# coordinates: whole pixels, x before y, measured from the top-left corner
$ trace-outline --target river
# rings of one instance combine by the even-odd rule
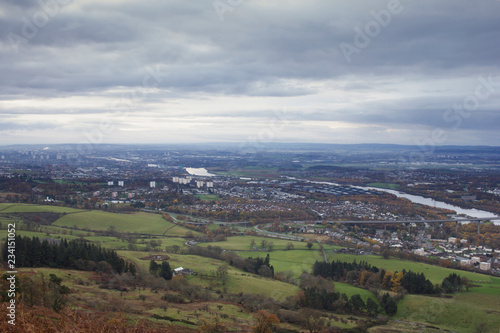
[[[470,217],[476,218],[480,218],[495,217],[499,215],[483,210],[463,208],[443,202],[435,200],[431,198],[426,198],[421,196],[409,194],[395,190],[381,188],[360,186],[350,186],[357,188],[367,190],[373,190],[385,192],[390,193],[398,197],[405,198],[415,203],[420,204],[427,205],[432,207],[441,208],[452,210],[459,214],[464,214]],[[339,186],[348,186],[328,182],[324,182],[310,181],[318,184],[325,184]],[[491,221],[495,224],[500,224],[500,220],[495,221]]]

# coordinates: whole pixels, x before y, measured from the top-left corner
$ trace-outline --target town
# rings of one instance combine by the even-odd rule
[[[449,312],[470,306],[471,300],[462,298],[480,295],[483,303],[485,290],[494,292],[500,275],[499,152],[497,148],[482,148],[473,152],[466,147],[439,148],[424,161],[410,162],[406,157],[418,151],[419,147],[376,145],[300,145],[274,144],[249,153],[232,144],[212,144],[204,146],[176,145],[95,145],[83,152],[77,145],[30,146],[5,146],[0,148],[0,232],[7,232],[9,226],[16,226],[10,242],[16,246],[15,251],[4,246],[2,253],[5,262],[13,251],[23,286],[16,308],[28,311],[26,306],[50,306],[55,313],[74,308],[91,314],[97,309],[126,314],[140,320],[151,317],[147,325],[165,329],[165,320],[177,332],[209,332],[246,331],[256,321],[272,318],[284,325],[276,332],[348,332],[373,327],[422,329],[412,316],[425,310],[405,302],[444,302],[454,296]],[[497,321],[491,314],[472,312],[465,317],[481,327],[483,320],[492,328]],[[449,328],[450,323],[444,320],[433,325]],[[470,324],[461,322],[457,331],[467,330]],[[404,317],[404,322],[390,321],[391,316]],[[328,297],[328,302],[318,301],[319,297]],[[94,318],[91,322],[109,325]]]
[[[408,193],[423,194],[468,208],[490,208],[486,216],[493,217],[500,212],[498,164],[500,153],[496,148],[484,149],[480,158],[474,153],[474,163],[468,163],[470,152],[466,149],[451,149],[431,155],[428,163],[439,166],[396,164],[397,159],[411,151],[411,147],[383,147],[361,157],[367,148],[362,146],[346,152],[343,146],[322,147],[316,150],[298,153],[284,146],[279,153],[288,155],[276,159],[277,147],[259,152],[259,157],[240,153],[231,146],[198,150],[193,147],[121,146],[96,146],[93,152],[79,155],[76,148],[67,145],[51,147],[7,147],[0,152],[0,174],[5,201],[65,206],[114,212],[146,211],[171,214],[175,223],[182,223],[198,230],[205,230],[209,224],[231,227],[230,234],[272,233],[268,237],[284,237],[291,234],[306,240],[310,234],[321,235],[317,242],[348,242],[352,248],[362,248],[367,254],[384,248],[435,259],[450,266],[499,274],[500,263],[496,258],[500,250],[499,221],[483,221],[482,232],[473,232],[480,221],[468,223],[416,223],[380,224],[376,222],[416,221],[462,219],[468,215],[450,209],[423,205],[395,195],[389,191],[398,189]],[[343,221],[375,222],[372,224],[342,224]],[[174,216],[187,216],[185,221]]]

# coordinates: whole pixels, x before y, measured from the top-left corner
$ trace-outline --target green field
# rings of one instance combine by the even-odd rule
[[[55,206],[16,204],[0,204],[1,239],[6,237],[8,223],[16,223],[16,234],[28,236],[75,239],[83,238],[100,244],[104,247],[117,249],[119,254],[135,262],[139,269],[139,275],[148,272],[149,260],[139,259],[152,254],[165,254],[164,250],[166,246],[178,245],[184,247],[186,233],[201,234],[167,221],[161,215],[152,213],[118,214],[99,211],[87,211]],[[422,273],[434,284],[440,284],[451,272],[467,278],[475,285],[469,291],[443,297],[434,297],[415,295],[406,295],[398,304],[398,313],[394,319],[404,322],[417,323],[416,329],[435,330],[422,325],[428,325],[460,333],[479,331],[496,333],[500,327],[500,278],[478,273],[449,269],[437,266],[394,258],[386,259],[373,255],[364,256],[332,253],[336,246],[325,245],[328,261],[337,260],[351,262],[365,261],[377,267],[395,272],[404,270]],[[215,276],[215,272],[219,266],[224,265],[224,261],[199,256],[174,254],[168,253],[171,268],[181,267],[193,269],[197,275],[187,277],[190,283],[220,293],[225,289],[230,293],[253,293],[278,299],[283,301],[290,296],[296,296],[299,290],[297,286],[247,273],[233,267],[229,267],[227,282],[223,285],[221,279]],[[324,261],[323,255],[315,242],[312,250],[306,249],[306,242],[293,241],[257,236],[233,236],[222,242],[203,243],[198,246],[217,246],[227,250],[236,251],[240,257],[265,257],[269,252],[270,262],[276,273],[290,270],[297,279],[303,272],[310,272],[315,261]],[[80,291],[79,296],[89,300],[94,299],[102,291],[94,291],[95,286],[81,286],[76,283],[77,279],[89,280],[92,273],[41,268],[35,271],[47,273],[52,272],[63,277],[70,287]],[[20,230],[25,224],[17,214],[30,212],[44,212],[67,213],[52,224],[40,226],[37,232]],[[161,244],[156,251],[143,252],[127,251],[129,243],[116,237],[104,236],[96,232],[108,230],[112,225],[118,232],[143,234],[137,237],[135,244],[139,250],[144,249],[151,240],[160,240]],[[160,315],[166,314],[175,318],[181,318],[177,308],[169,307],[168,311],[158,309],[157,303],[159,296],[150,291],[145,290],[141,292],[148,297],[148,312]],[[348,296],[359,294],[365,301],[369,298],[376,300],[375,296],[367,290],[355,287],[345,283],[335,282],[335,290]],[[239,311],[241,307],[221,303],[232,316],[241,320],[248,320],[248,313]],[[259,248],[262,240],[273,243],[273,251],[251,251],[252,239]],[[126,294],[127,300],[137,298],[141,291]],[[118,305],[120,295],[117,291],[108,291],[116,296]],[[291,242],[294,246],[294,250],[286,250],[286,245]],[[391,331],[389,322],[387,332]]]
[[[204,201],[212,201],[218,200],[222,199],[218,196],[214,194],[209,194],[211,195],[196,195],[194,196]]]
[[[223,249],[235,251],[251,251],[251,243],[253,239],[256,247],[260,248],[261,244],[263,240],[273,244],[273,252],[277,250],[285,250],[288,243],[293,243],[293,250],[299,250],[306,249],[307,242],[298,241],[294,241],[283,239],[259,236],[232,236],[228,237],[226,241],[217,242],[201,243],[198,245],[203,247],[210,246],[215,246],[220,247]],[[330,250],[342,248],[340,246],[323,244],[324,250]],[[313,246],[312,250],[318,250],[319,248],[316,242]]]
[[[177,245],[183,248],[186,240],[182,238],[178,237],[160,237],[148,238],[141,238],[136,241],[135,245],[139,251],[144,251],[146,248],[146,243],[148,243],[152,240],[161,241],[161,245],[155,250],[150,251],[159,253],[164,251],[165,247],[170,246]],[[129,242],[124,241],[119,239],[115,237],[101,236],[86,236],[83,238],[94,242],[98,242],[101,246],[118,250],[129,250]]]
[[[228,293],[253,293],[278,299],[283,301],[286,297],[296,295],[299,290],[297,286],[266,278],[253,274],[248,273],[230,266],[229,266],[227,286]],[[200,274],[214,275],[218,267],[226,263],[219,260],[203,257],[191,255],[178,255],[169,253],[169,263],[172,269],[179,267],[189,268],[194,270],[199,275],[189,277],[190,282],[197,284],[204,287],[215,285],[217,289],[222,289],[222,285],[218,278],[211,278],[203,279],[199,277]],[[149,260],[140,260],[139,258],[149,255],[149,253],[145,252],[119,251],[119,254],[134,261],[140,267],[144,270],[147,270],[149,266]],[[157,253],[153,251],[150,253]]]
[[[61,239],[65,238],[69,240],[76,239],[80,238],[79,237],[75,235],[68,235],[70,234],[65,235],[61,234],[54,235],[52,234],[49,236],[42,232],[38,232],[28,231],[16,229],[16,235],[21,236],[29,237],[30,238],[34,237],[43,238],[50,238]],[[0,230],[0,239],[3,240],[7,237],[7,230],[5,225],[4,229]]]
[[[353,262],[355,259],[357,262],[366,261],[379,268],[383,268],[387,270],[396,271],[402,271],[404,268],[407,272],[411,270],[415,272],[422,273],[434,284],[438,283],[440,284],[444,278],[453,273],[466,277],[472,281],[480,283],[489,283],[492,281],[492,277],[488,275],[465,271],[450,269],[427,264],[394,258],[388,259],[384,259],[379,256],[367,255],[362,256],[347,254],[328,254],[328,259],[336,261],[338,260],[348,262]]]
[[[270,252],[248,251],[242,251],[237,253],[242,257],[265,257],[269,252],[270,256],[270,263],[274,268],[275,272],[291,271],[296,278],[297,278],[304,272],[310,273],[313,265],[315,261],[324,261],[323,256],[321,252],[312,250],[292,250],[288,251],[274,251]],[[360,294],[362,298],[366,301],[367,298],[371,298],[378,302],[375,297],[370,291],[360,288],[355,287],[346,283],[335,282],[335,290],[341,293],[345,293],[349,297],[355,294]]]
[[[63,216],[53,224],[53,225],[67,227],[71,228],[75,226],[79,229],[90,230],[107,230],[113,225],[118,232],[140,233],[140,234],[163,235],[168,228],[167,236],[183,236],[189,231],[185,227],[179,226],[167,221],[159,214],[142,213],[128,214],[118,214],[99,211],[89,211]]]
[[[449,298],[444,298],[430,297],[415,295],[406,295],[398,304],[398,312],[395,318],[414,322],[434,325],[443,329],[447,329],[456,332],[478,332],[477,325],[484,323],[484,332],[496,333],[500,327],[500,297],[497,295],[490,295],[480,294],[473,292],[465,292]]]
[[[310,273],[313,265],[317,261],[323,261],[323,257],[322,253],[316,250],[305,250],[275,251],[270,252],[262,251],[242,251],[238,252],[239,256],[244,258],[251,257],[255,258],[258,257],[265,258],[269,252],[270,258],[270,264],[274,267],[274,271],[277,272],[291,271],[295,277],[299,277],[304,271]]]
[[[481,294],[492,295],[498,295],[496,296],[500,298],[500,278],[496,277],[492,277],[492,278],[491,282],[486,284],[482,284],[477,287],[473,287],[469,289],[472,292]]]
[[[369,291],[368,290],[356,287],[349,284],[348,283],[334,282],[335,286],[335,291],[337,292],[344,293],[349,297],[354,296],[352,295],[358,294],[362,297],[365,302],[369,298],[373,299],[378,305],[379,303],[375,295]]]
[[[0,206],[0,213],[18,213],[41,212],[65,213],[70,213],[85,212],[82,210],[72,208],[56,206],[44,205],[17,204],[2,203]]]
[[[294,245],[294,249],[301,249],[306,247],[306,243],[302,242],[285,240],[265,237],[253,236],[235,236],[231,237],[228,237],[226,241],[217,242],[209,243],[202,243],[198,246],[217,246],[227,250],[240,251],[247,251],[251,250],[251,243],[253,239],[256,247],[260,247],[262,240],[273,243],[273,250],[284,250],[289,242]]]

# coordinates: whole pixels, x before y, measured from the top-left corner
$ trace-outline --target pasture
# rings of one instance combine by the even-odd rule
[[[243,258],[252,257],[254,258],[259,257],[264,258],[269,252],[270,258],[270,264],[274,267],[274,271],[277,272],[291,271],[296,279],[304,272],[310,273],[313,265],[315,261],[324,261],[323,256],[321,252],[312,250],[291,250],[289,251],[276,251],[268,252],[248,251],[244,251],[237,253]],[[370,297],[378,303],[377,299],[370,291],[360,288],[355,287],[346,283],[335,282],[335,291],[346,294],[349,297],[359,293],[365,302]]]
[[[83,212],[85,210],[81,210],[72,208],[56,206],[46,205],[21,204],[20,204],[0,203],[0,213],[17,213],[40,212],[67,213],[65,214]]]
[[[299,277],[304,271],[310,274],[313,264],[317,261],[323,261],[323,256],[321,252],[316,250],[307,250],[276,251],[268,252],[270,251],[244,251],[238,252],[238,255],[244,258],[252,257],[255,258],[260,257],[264,259],[268,253],[270,256],[270,264],[274,267],[274,271],[277,272],[291,271],[295,277]]]
[[[438,283],[440,284],[444,278],[453,273],[466,277],[470,280],[479,283],[487,283],[491,282],[491,276],[483,274],[465,271],[446,268],[423,263],[404,260],[396,258],[384,259],[380,256],[368,255],[336,254],[328,254],[328,260],[351,262],[355,260],[358,262],[365,261],[379,268],[383,268],[394,272],[404,270],[422,273],[434,284]]]
[[[64,216],[57,220],[53,225],[71,228],[72,227],[85,230],[97,230],[101,231],[110,229],[110,227],[114,227],[116,231],[120,232],[156,235],[163,235],[166,231],[166,235],[173,236],[185,236],[189,229],[174,224],[165,220],[161,215],[148,213],[122,214],[111,213],[99,211],[87,211]]]
[[[256,236],[229,236],[226,241],[202,243],[198,244],[198,246],[206,247],[209,246],[216,246],[226,250],[237,251],[253,251],[251,243],[254,242],[256,247],[260,249],[261,247],[262,241],[273,244],[273,252],[279,250],[286,250],[288,244],[290,243],[293,245],[292,250],[306,250],[307,242],[287,240],[272,237]],[[339,249],[339,246],[323,244],[325,250]],[[311,251],[316,251],[319,249],[318,245],[314,243]]]
[[[369,291],[368,290],[356,287],[349,284],[348,283],[334,282],[335,286],[335,292],[345,293],[348,297],[350,297],[356,294],[359,294],[366,304],[367,299],[370,298],[376,302],[378,305],[379,303],[375,295]]]
[[[273,243],[273,250],[285,250],[288,243],[292,243],[295,249],[301,248],[305,248],[306,243],[302,242],[286,240],[265,237],[253,236],[231,236],[233,237],[228,237],[226,241],[217,242],[209,243],[202,243],[198,245],[203,247],[210,246],[215,246],[220,247],[223,249],[235,251],[248,251],[252,249],[251,243],[255,241],[255,246],[259,248],[261,247],[261,242],[265,241],[269,243]]]
[[[472,332],[476,331],[497,333],[500,326],[500,297],[497,295],[487,295],[469,291],[457,294],[449,298],[444,298],[430,297],[415,295],[406,295],[398,304],[398,312],[395,318],[419,323],[424,323],[434,325],[438,327],[456,332]]]
[[[289,296],[295,296],[299,290],[297,286],[266,278],[253,274],[247,273],[234,267],[228,266],[228,277],[226,285],[228,293],[251,293],[283,300]],[[170,258],[168,261],[172,269],[179,267],[189,268],[195,271],[197,275],[188,277],[190,282],[204,287],[210,287],[222,290],[223,288],[221,279],[216,277],[216,271],[219,266],[226,264],[225,262],[219,260],[193,255],[179,255],[168,253]],[[139,259],[147,256],[156,251],[146,252],[118,251],[119,254],[132,261],[141,269],[147,271],[149,268],[150,261]]]

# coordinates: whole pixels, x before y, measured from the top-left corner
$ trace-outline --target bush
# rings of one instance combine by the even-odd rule
[[[183,304],[184,302],[184,298],[181,296],[177,294],[171,293],[167,293],[163,295],[161,299],[168,302],[172,303]]]

